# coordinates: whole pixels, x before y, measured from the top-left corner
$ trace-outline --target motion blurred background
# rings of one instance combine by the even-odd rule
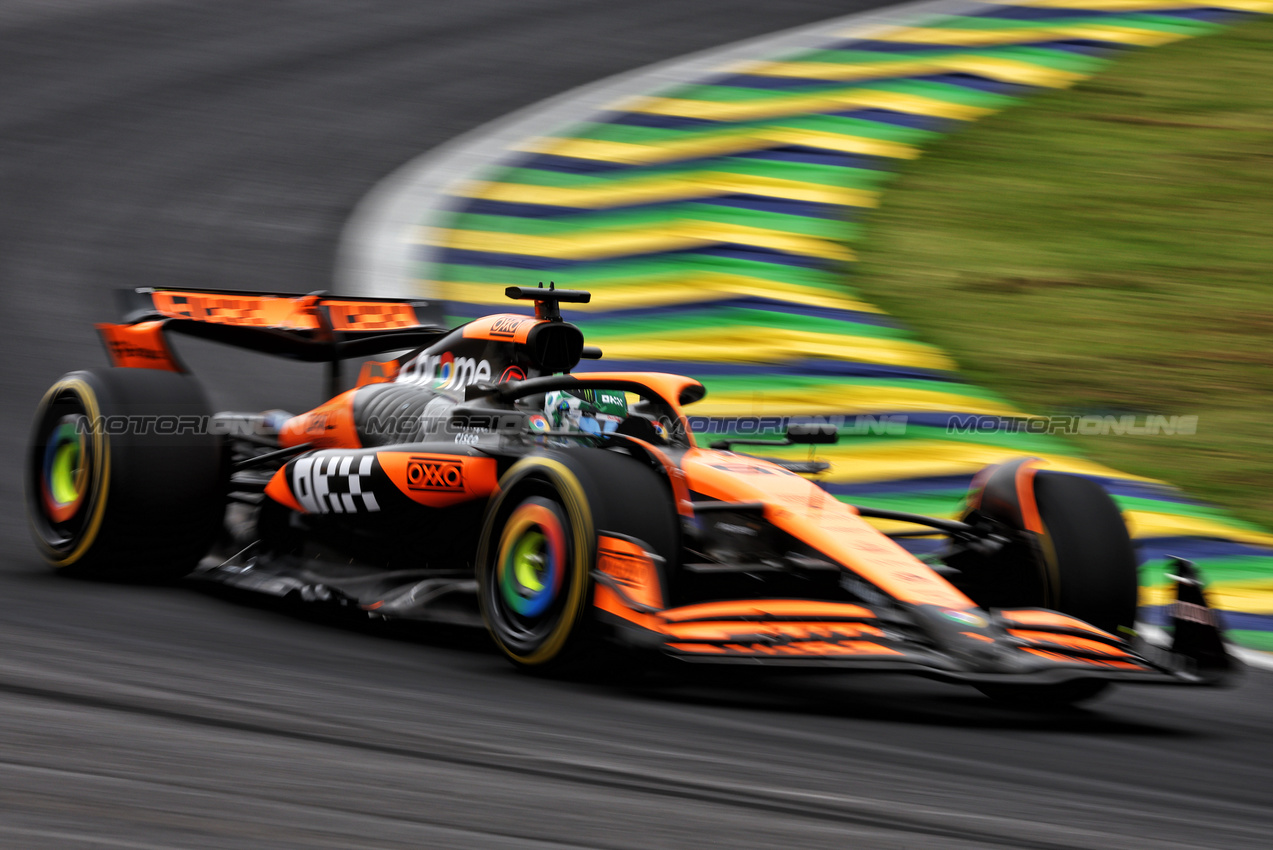
[[[330,287],[338,234],[356,202],[384,175],[421,152],[520,107],[599,78],[696,50],[870,7],[846,2],[391,2],[9,2],[0,7],[0,274],[9,316],[2,336],[0,631],[0,844],[6,847],[209,847],[763,846],[1266,847],[1267,673],[1231,693],[1119,692],[1091,709],[1058,716],[1018,715],[946,685],[880,679],[639,678],[587,686],[515,676],[477,634],[353,630],[182,588],[118,587],[65,580],[44,570],[26,536],[19,473],[29,416],[44,388],[66,370],[105,363],[90,323],[114,316],[111,289],[145,284],[306,292]],[[862,243],[857,289],[945,349],[973,379],[1034,412],[1125,409],[1203,415],[1195,442],[1084,441],[1077,450],[1111,465],[1182,484],[1256,522],[1268,523],[1267,473],[1267,326],[1269,27],[1260,23],[1139,55],[1073,90],[1003,114],[943,142],[902,174]],[[309,370],[187,346],[219,406],[304,409],[317,401],[321,382]]]

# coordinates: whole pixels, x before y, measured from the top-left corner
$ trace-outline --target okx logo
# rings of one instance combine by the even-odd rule
[[[419,457],[412,457],[407,464],[406,472],[409,489],[420,490],[462,492],[464,489],[462,464],[457,461]]]
[[[360,457],[336,454],[298,459],[292,469],[292,489],[303,508],[310,513],[339,513],[378,512],[380,507],[373,493],[363,489],[368,485],[374,457],[370,454]]]

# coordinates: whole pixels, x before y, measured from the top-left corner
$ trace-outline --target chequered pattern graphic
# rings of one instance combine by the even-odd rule
[[[876,206],[898,163],[917,156],[931,140],[1045,89],[1064,87],[1097,73],[1124,51],[1212,33],[1255,13],[1273,12],[1273,0],[1234,0],[1209,5],[1163,0],[1038,0],[998,4],[876,33],[868,40],[846,36],[794,55],[755,58],[681,87],[630,99],[549,137],[526,140],[497,167],[461,188],[443,227],[420,230],[420,239],[440,248],[440,261],[417,271],[464,319],[511,307],[501,288],[546,280],[595,293],[588,310],[567,313],[607,355],[580,368],[671,370],[691,374],[708,386],[708,398],[690,410],[705,416],[848,415],[907,416],[905,433],[857,433],[818,455],[834,463],[822,484],[839,498],[889,508],[952,516],[975,470],[1024,452],[1046,458],[1052,468],[1094,476],[1107,487],[1123,509],[1141,549],[1144,614],[1158,620],[1167,592],[1163,569],[1168,553],[1197,559],[1211,581],[1211,594],[1240,641],[1273,649],[1273,535],[1189,499],[1174,488],[1091,463],[1057,438],[1010,432],[950,435],[945,427],[953,415],[1020,415],[996,394],[963,382],[946,354],[923,342],[852,289],[851,267],[861,214]]]
[[[324,304],[328,307],[333,329],[338,331],[349,330],[363,331],[386,330],[417,326],[418,322],[413,309],[408,304],[392,303],[325,301]]]
[[[214,295],[182,295],[159,292],[155,297],[157,309],[176,318],[190,318],[215,323],[260,326],[269,326],[273,318],[265,313],[265,305],[276,299]]]

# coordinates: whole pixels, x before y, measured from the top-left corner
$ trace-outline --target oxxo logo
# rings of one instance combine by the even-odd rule
[[[408,488],[414,490],[462,492],[464,489],[462,465],[458,462],[414,457],[409,460],[406,470]]]
[[[489,361],[463,357],[455,357],[450,351],[439,355],[423,353],[404,364],[396,380],[397,383],[432,385],[439,389],[458,389],[480,381],[490,381],[492,374],[492,368]]]

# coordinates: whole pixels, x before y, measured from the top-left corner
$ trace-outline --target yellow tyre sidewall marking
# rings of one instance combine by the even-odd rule
[[[486,587],[480,595],[488,630],[503,652],[519,664],[531,666],[547,663],[560,654],[577,624],[581,620],[587,605],[586,594],[592,558],[593,541],[592,517],[586,496],[578,479],[565,464],[551,458],[529,457],[518,462],[500,479],[498,493],[480,543],[478,557],[479,578],[485,582],[494,520],[503,507],[503,502],[511,487],[529,475],[538,472],[546,473],[546,478],[554,485],[571,525],[572,550],[569,568],[572,579],[561,617],[553,630],[537,649],[525,655],[520,654],[504,644],[491,626],[491,619],[486,613]]]

